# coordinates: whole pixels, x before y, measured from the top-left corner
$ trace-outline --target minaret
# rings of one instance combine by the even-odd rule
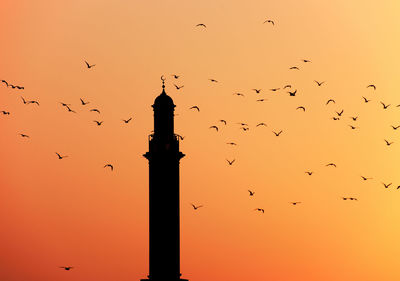
[[[144,157],[148,159],[149,163],[149,272],[148,279],[142,279],[142,281],[188,281],[180,278],[180,235],[179,180],[179,161],[185,155],[179,149],[179,140],[178,136],[174,134],[174,110],[175,106],[172,99],[165,92],[164,78],[162,76],[163,86],[162,93],[156,98],[152,106],[154,111],[154,133],[149,136],[149,152],[145,153]]]

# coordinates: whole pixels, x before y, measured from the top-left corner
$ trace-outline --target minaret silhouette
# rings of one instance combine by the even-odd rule
[[[188,281],[185,279],[181,279],[180,266],[180,229],[179,186],[179,161],[185,155],[179,149],[179,140],[178,136],[174,134],[174,110],[175,106],[172,99],[165,92],[164,78],[162,76],[163,86],[162,93],[156,98],[152,106],[154,111],[154,133],[149,136],[149,152],[145,153],[144,157],[148,159],[149,163],[149,272],[148,279],[142,279],[142,281]]]

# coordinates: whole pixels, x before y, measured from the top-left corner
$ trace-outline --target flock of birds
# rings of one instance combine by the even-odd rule
[[[276,92],[283,89],[291,97],[295,97],[298,91],[292,85],[288,84],[280,88],[270,88],[269,91]],[[185,86],[181,83],[178,85],[179,79],[182,75],[170,74],[177,83],[172,83],[178,92]],[[208,128],[219,132],[220,126],[225,126],[228,122],[222,118],[218,124],[213,124]],[[5,80],[0,81],[7,87],[18,90],[24,90],[24,86],[15,85]],[[40,106],[39,100],[28,100],[21,96],[23,104],[28,105],[32,104]],[[78,113],[68,103],[60,102],[61,106],[71,113]],[[336,115],[332,116],[332,120],[338,121],[343,117],[344,111],[343,109],[339,111],[335,111]],[[250,126],[246,123],[238,122],[239,128],[245,132],[249,130]],[[70,156],[54,152],[58,160],[62,160]],[[314,80],[316,86],[321,87],[325,85],[327,81],[320,81]],[[387,110],[392,105],[380,101],[383,110]],[[86,107],[90,102],[80,98],[80,106]],[[226,159],[227,165],[231,166],[236,163],[236,159]],[[110,163],[106,163],[103,167],[113,171],[115,167]],[[97,65],[91,64],[84,60],[87,70],[91,69]],[[358,199],[354,197],[341,197],[342,200],[357,201]],[[270,19],[266,19],[263,23],[275,26],[275,22]],[[275,131],[271,132],[277,137],[282,136],[283,130]],[[336,104],[335,100],[331,98],[326,101],[325,105]],[[200,112],[200,106],[194,105],[188,109]],[[365,87],[374,91],[377,89],[375,84],[370,84]],[[58,268],[69,271],[75,267],[70,266],[62,266]],[[90,108],[89,111],[94,113],[101,114],[100,110],[96,108]],[[120,120],[125,124],[131,123],[132,117]],[[102,126],[103,120],[93,120],[96,126]],[[195,211],[205,205],[197,205],[190,203]],[[263,214],[266,211],[262,208],[258,207],[253,210]],[[291,66],[288,70],[299,71],[300,66]],[[264,90],[260,88],[253,88],[254,93],[259,94]],[[307,111],[305,106],[299,105],[295,110]],[[248,196],[252,197],[255,196],[255,191],[248,189]],[[236,92],[232,94],[238,97],[245,97],[244,93]],[[267,123],[261,122],[254,127],[267,127]],[[365,104],[372,101],[363,95],[362,100]],[[294,206],[301,204],[301,201],[293,201],[288,203]],[[372,180],[372,177],[361,176],[362,181]],[[10,115],[10,111],[1,110],[0,114],[5,115]],[[395,142],[384,139],[384,143],[389,146]],[[337,167],[335,163],[329,163],[324,166],[336,168]],[[303,172],[308,176],[312,176],[314,173],[312,170]],[[206,24],[200,23],[195,26],[207,29]],[[348,116],[354,122],[358,121],[358,116]],[[385,188],[389,188],[393,184],[381,182]],[[350,123],[348,126],[353,130],[360,128]],[[24,133],[18,133],[23,138],[30,138],[30,136]],[[213,78],[207,79],[212,83],[219,83],[219,81]],[[311,63],[310,59],[302,59],[301,63]],[[226,145],[237,146],[236,142],[227,142]],[[399,129],[400,125],[391,125],[393,130]],[[267,100],[263,98],[259,98],[255,102],[263,102]],[[183,136],[177,135],[183,141]],[[396,189],[400,189],[399,184]],[[399,103],[396,107],[400,107]]]

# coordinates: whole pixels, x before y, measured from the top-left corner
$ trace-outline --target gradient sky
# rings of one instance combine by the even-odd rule
[[[0,281],[62,281],[69,280],[126,281],[144,279],[148,273],[148,162],[142,155],[148,148],[148,136],[153,128],[152,102],[161,91],[160,75],[167,77],[166,90],[176,104],[175,130],[182,136],[181,149],[187,156],[181,160],[181,270],[184,278],[192,280],[358,281],[399,280],[400,192],[399,156],[400,150],[400,131],[390,127],[400,125],[400,87],[398,83],[400,59],[400,2],[393,0],[371,1],[352,0],[322,1],[309,0],[255,1],[214,0],[192,1],[95,1],[5,0],[0,11],[1,46],[0,50],[0,79],[26,87],[23,91],[0,85],[0,110],[10,111],[11,115],[0,115],[0,225]],[[298,94],[291,98],[286,90],[270,91],[290,83]],[[23,105],[21,96],[28,100],[38,100],[40,105]],[[70,103],[76,114],[68,112],[59,102]],[[249,123],[249,131],[243,132],[237,122]],[[342,108],[344,112],[339,121],[331,120]],[[102,167],[111,162],[116,169],[112,172]],[[70,265],[76,267],[68,272],[57,267]],[[204,204],[195,212],[189,203]],[[358,201],[343,201],[341,197],[357,197]],[[55,151],[69,157],[58,161]],[[86,68],[84,60],[97,65],[91,69]],[[81,106],[79,97],[89,101],[89,105]],[[324,105],[329,98],[335,99],[337,104]],[[327,81],[319,88],[313,80]],[[384,111],[380,101],[392,105]],[[257,213],[254,208],[265,208],[265,214]],[[302,201],[301,205],[291,206],[290,201]],[[179,92],[172,84],[185,85]],[[275,25],[262,23],[267,19],[274,20]],[[92,120],[104,120],[99,128]],[[237,159],[231,167],[225,159]],[[205,23],[208,28],[194,27],[198,23]],[[128,125],[120,120],[134,117]],[[255,195],[250,198],[247,189],[255,190]],[[271,131],[284,131],[278,138]],[[200,112],[188,109],[198,104]],[[219,126],[219,132],[208,128],[213,125]],[[233,96],[234,92],[244,93],[245,97]],[[315,172],[312,176],[305,175],[306,169]],[[268,127],[255,127],[260,122],[266,123]],[[393,184],[386,190],[381,182]],[[374,178],[363,182],[361,175]],[[20,137],[19,133],[28,134],[30,139]],[[238,146],[228,146],[226,142],[236,142]],[[102,113],[88,112],[97,107]],[[176,81],[170,74],[182,75]],[[337,168],[324,166],[336,162]],[[365,104],[362,95],[372,100]],[[306,112],[295,109],[304,105]],[[395,142],[386,146],[384,139]],[[373,83],[378,89],[366,88]],[[301,70],[288,70],[297,65]],[[253,88],[262,88],[259,95]],[[356,122],[349,116],[359,116]],[[268,101],[255,102],[262,97]],[[228,120],[225,127],[220,120]]]

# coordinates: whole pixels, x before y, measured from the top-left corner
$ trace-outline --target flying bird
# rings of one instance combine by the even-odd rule
[[[256,193],[254,191],[248,190],[249,194],[249,196],[252,196]]]
[[[337,167],[335,163],[330,163],[325,166],[330,166]]]
[[[306,63],[311,62],[310,60],[305,59],[301,60]]]
[[[236,123],[239,124],[242,126],[248,126],[248,124],[244,123]]]
[[[324,85],[325,81],[320,82],[316,80],[314,80],[317,84],[318,86],[322,86],[323,83]]]
[[[358,117],[359,116],[354,116],[356,117],[350,117],[353,121],[357,121]]]
[[[81,97],[80,99],[81,103],[83,106],[88,104],[91,102],[85,102]]]
[[[4,115],[10,115],[10,112],[6,111],[2,110],[4,111],[0,111],[0,113],[2,113]]]
[[[267,23],[272,23],[270,24],[274,25],[274,21],[269,19],[268,19],[263,22],[264,24]]]
[[[369,100],[365,97],[363,95],[364,102],[367,103],[371,101],[372,100]]]
[[[225,126],[227,124],[226,120],[220,119],[222,120],[218,120],[223,123],[224,123]]]
[[[209,79],[211,82],[218,83],[218,81],[214,79]]]
[[[72,104],[68,104],[61,102],[59,103],[64,107],[70,106]]]
[[[126,120],[124,119],[122,119],[123,122],[127,124],[128,123],[132,120],[132,117]]]
[[[268,100],[266,99],[259,99],[255,101],[259,102],[262,102]]]
[[[59,153],[55,152],[55,153],[58,157],[59,160],[60,158],[60,160],[66,157],[69,157],[67,155],[63,156],[62,157]]]
[[[301,109],[305,112],[306,111],[305,107],[301,106],[300,106],[295,109]]]
[[[103,121],[101,121],[93,120],[93,123],[94,121],[97,125],[98,126],[102,125]]]
[[[195,211],[196,210],[199,208],[204,206],[203,205],[199,205],[197,206],[192,203],[191,204],[191,205]]]
[[[21,98],[24,104],[25,104],[29,103],[21,96]]]
[[[382,184],[383,184],[385,188],[388,188],[391,184],[392,186],[392,183],[386,184],[382,182]]]
[[[384,141],[385,141],[387,146],[389,146],[395,142],[390,142],[385,139]]]
[[[269,90],[272,91],[274,92],[279,90],[281,88],[273,88]]]
[[[349,126],[350,128],[354,130],[354,129],[359,128],[351,125],[349,125]]]
[[[302,203],[303,202],[289,202],[290,204],[295,205]]]
[[[375,90],[376,90],[376,86],[372,84],[371,84],[367,86],[367,88],[371,88],[370,87],[374,89]]]
[[[58,267],[63,269],[67,271],[68,271],[74,268],[75,267],[69,266],[60,266],[62,267]]]
[[[32,101],[27,101],[28,104],[37,104],[39,107],[39,102],[35,100],[30,100]]]
[[[231,145],[235,145],[236,147],[237,144],[233,142],[230,142],[225,144]]]
[[[211,129],[212,128],[216,129],[217,133],[218,131],[218,127],[214,125],[215,126],[210,126],[209,128]]]
[[[184,87],[184,85],[180,86],[177,86],[176,84],[172,84],[177,88],[175,89],[179,90]]]
[[[298,70],[300,69],[296,66],[292,66],[294,67],[291,67],[288,69],[293,70]]]
[[[257,208],[253,210],[258,211],[264,213],[264,209],[260,208]]]
[[[254,91],[258,94],[259,93],[261,93],[259,92],[263,89],[251,89]]]
[[[261,126],[267,126],[265,123],[261,122],[262,123],[258,123],[256,126],[256,127]]]
[[[64,106],[68,109],[68,112],[77,113],[75,111],[71,109],[68,105]]]
[[[309,175],[310,176],[314,173],[311,171],[306,171],[305,173]]]
[[[326,106],[327,105],[331,102],[335,103],[335,100],[331,99],[330,99],[326,102]]]
[[[233,93],[233,95],[240,96],[244,97],[245,96],[241,93],[240,93],[236,92],[238,93]]]
[[[289,85],[285,85],[283,88],[283,89],[290,88],[291,88],[291,85],[287,84]]]
[[[106,166],[105,164],[103,168],[109,167],[111,170],[112,172],[114,169],[114,168],[112,164],[106,164]]]
[[[383,109],[387,109],[390,105],[390,104],[387,105],[382,102],[379,102],[382,104],[383,108]]]
[[[202,23],[200,23],[195,26],[197,27],[202,27],[206,28],[206,25]]]
[[[20,132],[20,136],[24,138],[29,138],[31,137],[25,134],[21,133]]]
[[[188,109],[196,109],[199,113],[200,110],[198,106],[193,106]]]
[[[6,84],[7,87],[9,87],[9,85],[7,81],[5,80],[1,80],[2,83]]]
[[[277,133],[274,131],[272,131],[275,135],[276,136],[278,137],[283,131],[282,130]]]
[[[170,75],[172,76],[176,79],[178,79],[180,76],[173,74],[174,75]]]
[[[361,176],[361,178],[365,181],[371,179],[373,178],[369,178],[367,177]]]
[[[175,135],[181,140],[184,140],[184,137],[178,134]]]
[[[95,64],[91,65],[86,61],[85,60],[85,64],[86,64],[88,69],[89,69],[95,66]]]
[[[247,127],[242,127],[239,129],[243,129],[241,130],[246,131],[250,129]]]
[[[96,112],[100,114],[100,111],[97,109],[93,109],[89,110],[92,112]]]
[[[291,91],[288,92],[290,96],[295,96],[297,92],[297,88],[294,92],[289,92]]]
[[[399,126],[395,126],[391,125],[391,126],[394,130],[398,130],[396,129],[400,128],[400,124]]]
[[[332,117],[332,119],[336,121],[336,120],[340,120],[340,118],[336,117]]]
[[[344,110],[341,110],[341,112],[337,112],[336,110],[337,115],[340,116],[343,114]]]
[[[234,159],[230,161],[227,159],[226,160],[230,166],[231,165],[235,162],[235,159]]]

